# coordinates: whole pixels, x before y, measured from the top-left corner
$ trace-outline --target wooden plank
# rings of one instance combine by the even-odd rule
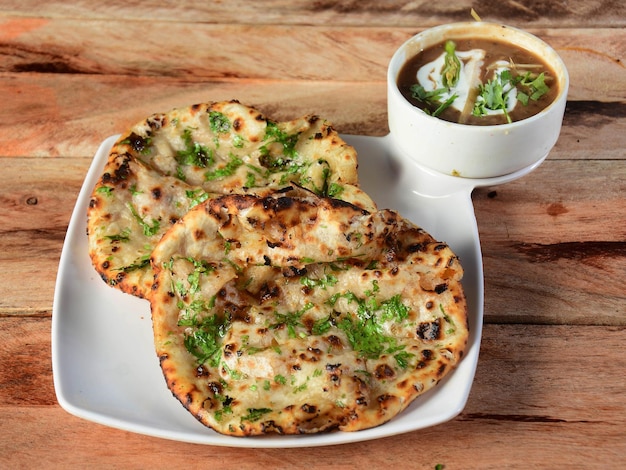
[[[370,27],[355,28],[332,26],[262,26],[180,23],[168,25],[168,41],[163,41],[163,30],[149,22],[135,21],[118,22],[78,19],[27,19],[16,17],[0,20],[0,46],[4,59],[0,66],[0,72],[21,72],[176,77],[191,81],[241,78],[252,79],[351,81],[385,81],[388,63],[396,49],[416,32],[416,28]],[[563,58],[571,74],[571,98],[604,101],[623,100],[626,81],[622,59],[626,54],[626,29],[540,29],[533,27],[531,31],[552,45]],[[208,44],[200,48],[196,44]]]
[[[596,27],[619,27],[625,25],[626,11],[623,3],[606,0],[571,0],[567,2],[538,2],[531,0],[506,0],[498,2],[489,1],[457,0],[453,2],[432,2],[428,0],[362,0],[358,1],[348,0],[264,0],[260,1],[232,0],[225,2],[196,2],[184,0],[178,2],[150,3],[148,8],[138,2],[109,1],[104,3],[93,0],[73,1],[70,5],[65,2],[46,2],[42,4],[36,0],[14,1],[4,1],[0,11],[25,16],[94,18],[112,20],[125,20],[132,18],[151,21],[205,23],[286,24],[311,25],[337,24],[354,26],[371,25],[412,27],[416,25],[430,26],[447,22],[472,20],[470,12],[473,6],[484,20],[502,22],[518,26],[565,27],[581,24]]]
[[[502,186],[476,190],[474,199],[484,258],[485,282],[485,321],[494,323],[625,324],[626,293],[622,285],[626,275],[626,204],[625,199],[626,161],[564,161],[548,159],[538,170],[520,180]],[[4,169],[0,177],[0,203],[5,209],[0,215],[0,284],[13,286],[0,298],[0,312],[24,315],[33,315],[50,311],[58,262],[66,228],[78,193],[90,162],[89,158],[55,158],[42,159],[6,158],[0,160]],[[37,290],[30,283],[15,283],[13,279],[37,279]],[[583,176],[587,183],[581,187],[578,182]]]
[[[501,186],[476,190],[473,197],[483,251],[485,278],[485,313],[487,321],[494,322],[593,324],[623,324],[626,307],[626,291],[622,285],[626,275],[626,198],[626,166],[623,161],[553,161],[549,159],[533,173],[517,181]]]
[[[311,113],[318,114],[331,121],[340,133],[383,136],[388,133],[387,118],[386,85],[383,81],[355,83],[328,81],[282,81],[230,80],[190,82],[173,78],[104,76],[61,74],[23,74],[0,74],[0,96],[13,96],[0,110],[0,156],[49,156],[88,157],[94,154],[100,142],[106,137],[123,132],[131,125],[154,113],[199,102],[235,99],[259,109],[275,120],[290,119]],[[601,102],[586,96],[584,101],[571,100],[568,104],[561,136],[550,157],[557,159],[625,159],[626,142],[626,95],[622,101]]]
[[[69,415],[54,403],[50,358],[48,354],[50,318],[26,319],[0,317],[0,364],[9,365],[0,369],[0,430],[4,438],[0,442],[0,463],[4,468],[31,467],[43,462],[56,468],[81,467],[86,462],[111,467],[136,468],[136,455],[142,455],[141,467],[160,467],[163,461],[181,461],[193,454],[207,468],[406,468],[411,461],[411,468],[433,469],[439,462],[447,468],[481,469],[500,468],[609,468],[626,458],[625,424],[626,408],[623,398],[626,388],[623,372],[626,362],[621,350],[626,338],[625,328],[589,327],[487,325],[484,330],[480,359],[472,391],[465,410],[453,421],[431,428],[374,441],[315,449],[238,449],[193,445],[152,438],[104,427]],[[65,451],[68,442],[72,442],[72,452]]]
[[[201,102],[237,99],[246,104],[256,107],[275,120],[286,120],[314,113],[332,121],[342,133],[367,133],[381,135],[387,134],[385,84],[381,82],[355,85],[347,82],[328,82],[260,81],[250,80],[189,82],[184,80],[157,78],[44,74],[21,74],[18,83],[13,76],[0,77],[0,95],[6,93],[19,97],[0,109],[0,135],[5,136],[0,142],[0,156],[93,156],[100,142],[110,135],[123,132],[130,126],[155,112],[163,112],[175,107]]]
[[[55,159],[20,158],[16,159],[2,159],[6,169],[0,175],[0,205],[4,208],[0,213],[0,284],[10,286],[0,298],[0,313],[5,314],[36,315],[51,311],[57,268],[67,226],[90,161],[86,159],[63,159],[62,165]]]

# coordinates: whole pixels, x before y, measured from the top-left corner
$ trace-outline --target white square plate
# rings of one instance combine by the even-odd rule
[[[439,240],[447,242],[460,258],[465,271],[463,283],[469,307],[470,336],[466,355],[457,368],[436,387],[416,400],[402,413],[387,423],[375,428],[351,433],[339,432],[310,435],[236,438],[219,434],[199,423],[171,394],[167,388],[154,350],[149,303],[106,286],[92,267],[88,253],[86,230],[86,211],[93,188],[106,162],[110,148],[116,140],[115,136],[105,140],[97,151],[81,190],[68,229],[59,266],[52,316],[52,358],[55,388],[59,403],[68,412],[82,418],[120,429],[180,441],[223,446],[276,448],[321,446],[369,440],[412,431],[442,423],[455,417],[465,406],[473,380],[479,352],[483,315],[483,276],[480,246],[471,198],[471,190],[480,183],[499,184],[503,179],[480,182],[435,174],[411,163],[396,150],[389,137],[342,136],[358,151],[361,187],[382,207],[393,209],[425,229]]]

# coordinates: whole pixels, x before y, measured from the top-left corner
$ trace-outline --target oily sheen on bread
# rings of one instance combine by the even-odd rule
[[[149,260],[153,248],[167,230],[192,207],[208,198],[231,193],[264,195],[294,184],[318,195],[335,197],[369,209],[374,208],[374,202],[358,187],[356,151],[346,144],[326,121],[312,115],[286,122],[274,122],[257,110],[235,101],[225,101],[191,106],[153,115],[131,127],[115,144],[90,200],[87,227],[90,257],[95,268],[105,282],[125,292],[140,297],[147,297],[154,275]]]
[[[333,430],[355,431],[383,424],[405,409],[415,398],[435,386],[462,358],[468,337],[467,308],[460,281],[463,272],[456,255],[446,245],[391,210],[369,211],[329,197],[278,194],[266,196],[228,195],[210,199],[188,211],[159,241],[150,258],[156,275],[150,297],[156,351],[168,386],[184,407],[200,421],[220,433],[236,436],[251,436],[269,433],[302,434]]]

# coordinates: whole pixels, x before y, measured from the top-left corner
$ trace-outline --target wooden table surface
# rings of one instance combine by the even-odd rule
[[[0,5],[0,393],[0,468],[159,468],[188,466],[206,468],[405,468],[426,469],[517,468],[626,468],[626,69],[626,8],[624,2],[607,0],[515,1],[292,0],[177,2],[1,0]],[[281,449],[240,449],[189,444],[126,432],[73,417],[58,405],[54,391],[51,358],[52,303],[58,263],[70,215],[83,180],[99,143],[152,113],[199,102],[236,98],[276,119],[290,119],[312,112],[331,120],[340,133],[381,136],[386,134],[386,68],[391,55],[407,38],[431,25],[470,19],[471,6],[485,19],[526,29],[553,45],[569,69],[571,84],[561,137],[546,161],[532,174],[505,185],[476,190],[473,196],[483,252],[485,276],[485,321],[476,378],[465,410],[452,421],[430,428],[374,441],[317,448]]]

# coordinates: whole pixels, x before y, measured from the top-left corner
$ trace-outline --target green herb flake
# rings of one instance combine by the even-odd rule
[[[407,369],[409,366],[409,362],[412,357],[414,357],[414,354],[405,351],[401,351],[396,354],[394,354],[394,358],[396,361],[399,367],[403,369]]]
[[[197,189],[195,190],[186,190],[186,198],[190,199],[190,203],[189,207],[190,209],[206,201],[210,197],[208,193],[201,189]]]
[[[337,183],[330,183],[328,186],[327,195],[328,197],[335,198],[340,198],[345,189],[344,186],[341,185]]]
[[[267,155],[269,154],[268,145],[272,143],[277,143],[282,145],[282,154],[290,158],[294,158],[296,155],[295,147],[299,138],[299,134],[289,134],[281,130],[276,123],[269,121],[268,120],[266,128],[265,135],[263,140],[267,142],[261,149],[262,154]],[[278,168],[284,166],[284,161],[279,162],[274,160],[273,164]]]
[[[210,181],[215,180],[233,175],[236,171],[244,162],[238,157],[234,155],[230,155],[230,159],[228,163],[223,167],[210,172],[205,173],[205,180]]]
[[[219,134],[226,133],[230,131],[231,127],[230,121],[226,115],[220,112],[215,111],[211,111],[209,114],[209,124],[210,128],[214,133]]]
[[[297,338],[296,328],[303,326],[300,319],[304,313],[314,307],[314,304],[312,302],[308,302],[303,308],[297,311],[285,313],[273,312],[276,319],[276,323],[270,324],[270,328],[275,329],[283,326],[287,327],[288,334],[290,338]]]
[[[255,187],[256,183],[256,176],[253,172],[248,172],[246,175],[246,179],[244,185],[246,188],[250,188]]]
[[[330,330],[333,325],[331,315],[327,316],[329,317],[322,318],[315,321],[313,325],[311,333],[314,335],[320,336],[326,333]]]
[[[429,106],[435,108],[435,110],[424,109],[425,112],[435,117],[439,116],[446,109],[451,106],[458,96],[456,92],[444,101],[443,100],[443,94],[447,92],[447,88],[441,88],[430,91],[426,91],[423,86],[416,84],[410,87],[412,97],[419,101],[424,103]]]
[[[128,208],[135,219],[139,224],[142,227],[144,235],[148,237],[154,236],[159,231],[160,227],[160,222],[157,220],[152,220],[151,224],[147,223],[138,213],[136,209],[132,203],[128,202],[127,205]]]
[[[136,184],[132,184],[129,188],[131,195],[135,196],[143,193],[143,191],[141,191],[137,190]]]
[[[183,131],[182,138],[185,144],[185,149],[181,151],[178,151],[175,158],[178,163],[182,165],[191,165],[202,168],[205,168],[213,164],[214,159],[212,150],[194,141],[192,135],[191,129],[188,128]]]
[[[300,283],[304,286],[312,289],[318,287],[326,291],[327,287],[336,285],[338,281],[337,277],[331,274],[325,274],[320,278],[316,279],[304,276],[300,278]]]
[[[408,317],[408,308],[401,303],[399,294],[390,299],[383,301],[379,304],[373,296],[373,292],[369,291],[370,297],[362,299],[351,292],[342,293],[340,297],[347,299],[349,303],[357,303],[356,316],[344,315],[336,322],[336,326],[344,332],[353,350],[357,352],[363,357],[370,359],[377,359],[383,354],[392,354],[404,349],[405,345],[399,343],[395,337],[385,335],[381,322],[391,319],[400,322]],[[400,353],[398,362],[400,366],[409,358]],[[336,302],[339,297],[331,297],[332,302]]]
[[[101,193],[106,195],[107,196],[112,196],[112,192],[114,191],[114,188],[107,186],[101,186],[96,189],[96,193]]]
[[[385,301],[381,302],[382,314],[380,319],[387,320],[393,320],[397,322],[400,322],[408,318],[408,314],[410,310],[407,306],[402,303],[400,294],[398,294]]]
[[[546,74],[542,73],[533,80],[531,82],[530,73],[527,73],[521,81],[521,84],[527,86],[531,91],[530,99],[537,100],[547,93],[549,92],[549,88],[545,82],[545,75]]]
[[[131,264],[117,269],[119,271],[127,273],[146,268],[150,265],[150,255],[149,253],[140,257],[136,261]]]
[[[259,420],[266,414],[272,412],[272,409],[268,408],[248,408],[247,410],[248,414],[241,417],[241,421],[255,422]]]
[[[244,147],[245,143],[245,139],[241,136],[237,134],[233,137],[233,142],[232,142],[234,147],[239,149]]]
[[[196,260],[192,258],[187,259],[194,264],[194,271],[188,275],[187,280],[189,284],[189,293],[194,294],[200,290],[200,281],[201,275],[213,271],[214,267],[207,262],[202,260]]]
[[[130,241],[130,236],[131,232],[130,228],[127,228],[118,234],[108,235],[107,234],[104,238],[111,240],[113,242],[126,242]]]
[[[221,340],[226,334],[230,327],[231,321],[230,316],[209,315],[201,319],[193,315],[179,320],[179,326],[186,326],[190,327],[191,331],[185,333],[184,344],[188,352],[195,356],[199,364],[209,362],[212,367],[216,367],[220,364],[221,350]]]

